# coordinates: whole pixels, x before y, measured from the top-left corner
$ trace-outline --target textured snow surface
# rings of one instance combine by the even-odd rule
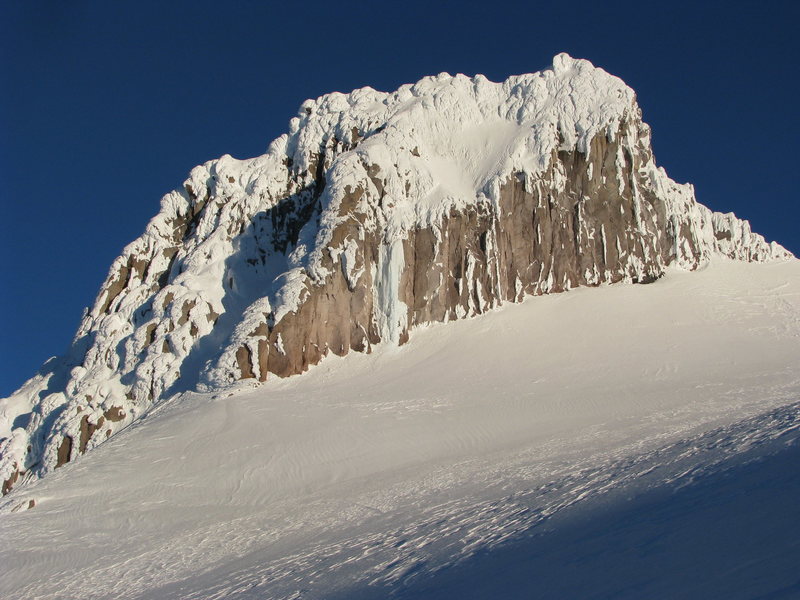
[[[754,265],[718,258],[694,274],[675,269],[653,284],[580,289],[506,306],[482,318],[422,328],[405,347],[384,346],[373,354],[330,357],[306,375],[219,394],[187,393],[146,416],[82,459],[5,497],[0,510],[0,595],[4,598],[380,598],[396,592],[400,597],[478,597],[492,577],[510,597],[529,597],[532,589],[547,597],[675,598],[680,597],[759,598],[797,586],[796,503],[785,496],[797,488],[796,451],[761,471],[744,460],[774,452],[800,430],[800,260]],[[698,570],[702,564],[725,572],[721,588]],[[717,563],[703,552],[716,548],[725,552]],[[724,473],[743,473],[742,489]],[[762,483],[775,493],[759,497]]]
[[[673,264],[690,269],[716,255],[746,260],[786,259],[789,253],[750,231],[749,224],[732,216],[713,213],[695,201],[692,186],[673,183],[649,154],[649,129],[641,121],[634,92],[619,79],[585,61],[560,54],[550,69],[494,83],[481,76],[439,74],[387,94],[367,87],[347,94],[334,93],[304,102],[286,134],[274,141],[265,155],[244,161],[225,156],[195,168],[183,188],[164,196],[160,212],[112,266],[94,306],[84,318],[68,355],[50,361],[12,397],[0,401],[0,482],[36,478],[95,447],[177,393],[192,389],[221,390],[244,375],[236,354],[246,348],[254,357],[265,337],[253,332],[296,311],[313,286],[330,274],[322,256],[330,255],[353,287],[361,276],[352,237],[342,247],[330,245],[334,230],[349,217],[338,210],[349,193],[358,188],[381,203],[365,212],[372,216],[359,232],[378,233],[378,268],[371,274],[376,298],[374,319],[380,340],[397,343],[408,324],[407,308],[400,296],[399,283],[404,264],[402,244],[409,231],[439,224],[453,211],[478,203],[498,203],[501,185],[516,173],[532,184],[560,150],[584,152],[596,136],[615,137],[625,123],[625,148],[649,156],[639,174],[665,205],[671,228],[688,234],[676,235]],[[300,215],[316,191],[317,217],[304,222]],[[289,198],[297,210],[263,217]],[[305,223],[292,240],[286,221]],[[251,361],[254,379],[265,377],[257,361]],[[622,145],[617,160],[625,166]]]

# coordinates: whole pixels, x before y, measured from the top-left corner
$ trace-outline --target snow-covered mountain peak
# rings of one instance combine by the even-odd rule
[[[467,137],[483,124],[490,126],[501,124],[526,128],[553,128],[561,132],[563,147],[576,147],[585,152],[589,141],[604,129],[613,137],[621,120],[635,108],[635,93],[619,79],[592,65],[589,61],[571,58],[567,53],[554,57],[552,67],[537,73],[513,76],[497,84],[480,75],[473,77],[443,73],[401,87],[394,93],[383,93],[367,87],[345,94],[336,92],[302,103],[297,117],[290,122],[290,134],[285,147],[285,152],[302,166],[307,157],[296,154],[310,138],[334,138],[351,143],[356,141],[353,136],[369,137],[382,133],[386,142],[415,141],[447,154],[457,154],[459,148],[448,149],[442,138]],[[529,151],[547,155],[549,148],[532,146]]]
[[[366,86],[346,94],[335,92],[305,101],[289,125],[289,133],[272,142],[266,155],[240,162],[227,155],[195,169],[187,185],[193,190],[207,187],[212,194],[257,193],[269,183],[263,175],[273,167],[289,164],[292,170],[302,173],[316,166],[320,148],[335,144],[353,148],[358,159],[379,163],[415,162],[413,171],[428,171],[423,193],[410,196],[414,204],[425,204],[443,191],[453,191],[462,196],[480,193],[492,178],[515,171],[533,174],[546,167],[554,148],[587,150],[589,141],[602,132],[613,139],[626,116],[636,114],[635,93],[619,79],[585,61],[561,53],[554,58],[552,67],[537,73],[510,77],[497,84],[480,75],[472,77],[443,73],[408,84],[389,94]],[[443,187],[438,193],[432,190],[434,182]]]
[[[780,260],[792,256],[774,242],[769,244],[735,216],[714,213],[696,202],[691,186],[674,183],[655,162],[634,92],[618,79],[586,61],[559,54],[550,69],[493,83],[484,77],[441,74],[387,93],[364,87],[348,94],[332,93],[303,103],[288,132],[271,143],[265,155],[243,161],[227,155],[194,168],[182,188],[164,196],[159,213],[113,263],[94,305],[83,320],[67,355],[51,362],[0,407],[0,476],[5,494],[22,479],[42,475],[76,458],[175,394],[192,389],[218,390],[242,380],[262,381],[301,373],[330,353],[369,352],[380,342],[403,344],[415,326],[470,317],[528,296],[617,282],[651,283],[671,265],[691,270],[717,256],[746,261]]]

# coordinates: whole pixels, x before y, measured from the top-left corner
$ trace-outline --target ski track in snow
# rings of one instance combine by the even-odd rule
[[[5,598],[293,598],[378,597],[555,523],[559,516],[601,500],[661,486],[680,487],[747,455],[763,453],[796,439],[800,419],[800,260],[762,266],[720,261],[698,273],[675,272],[649,286],[614,286],[531,299],[476,319],[416,330],[408,347],[383,349],[373,355],[329,359],[306,375],[220,395],[188,394],[157,410],[87,456],[4,499],[0,521],[0,595]]]

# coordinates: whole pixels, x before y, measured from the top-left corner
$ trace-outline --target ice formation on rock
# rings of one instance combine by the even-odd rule
[[[347,94],[334,93],[304,102],[286,134],[272,142],[266,154],[246,161],[226,156],[193,169],[183,188],[167,194],[146,230],[114,262],[93,307],[84,317],[68,355],[50,360],[35,377],[0,405],[0,476],[4,494],[22,480],[46,474],[97,445],[179,391],[195,388],[218,389],[237,381],[299,374],[329,353],[368,352],[379,342],[404,343],[415,325],[469,317],[522,297],[622,281],[647,283],[661,276],[669,264],[693,270],[717,254],[744,261],[766,261],[791,257],[780,245],[768,243],[732,214],[716,214],[696,202],[692,186],[676,184],[653,160],[649,127],[643,123],[633,90],[591,63],[560,54],[550,69],[494,83],[481,76],[439,74],[387,94],[366,87]]]

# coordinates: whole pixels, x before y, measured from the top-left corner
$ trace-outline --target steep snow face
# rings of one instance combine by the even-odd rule
[[[163,400],[186,389],[218,389],[243,379],[265,380],[269,373],[284,376],[302,372],[330,352],[367,351],[380,342],[404,343],[414,325],[468,317],[527,296],[616,281],[650,282],[671,264],[692,270],[716,253],[749,262],[789,258],[789,252],[751,232],[746,222],[710,211],[696,202],[692,186],[675,184],[653,161],[649,128],[643,122],[631,88],[590,63],[561,54],[547,70],[494,83],[484,77],[441,74],[386,94],[367,87],[348,94],[334,93],[303,103],[287,134],[274,141],[265,155],[242,161],[226,156],[194,169],[182,188],[164,196],[159,214],[114,263],[93,307],[83,320],[68,355],[53,360],[0,407],[0,476],[5,494],[22,479],[43,475],[105,440]]]

